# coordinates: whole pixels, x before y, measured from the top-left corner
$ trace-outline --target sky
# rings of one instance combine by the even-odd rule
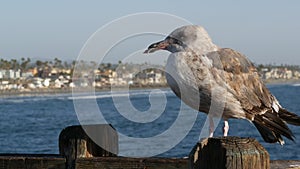
[[[86,41],[100,28],[111,21],[127,15],[142,12],[162,12],[167,13],[181,17],[197,25],[203,26],[212,38],[213,42],[221,47],[228,47],[236,50],[244,54],[253,62],[259,64],[289,64],[300,65],[299,43],[300,35],[300,1],[296,0],[290,0],[286,1],[272,0],[235,1],[231,0],[223,1],[204,1],[200,0],[188,1],[168,1],[158,0],[144,1],[136,0],[120,1],[112,0],[103,2],[94,0],[85,1],[69,0],[61,0],[43,1],[33,0],[21,1],[12,0],[8,1],[1,1],[0,10],[0,58],[11,59],[26,57],[41,59],[52,59],[56,57],[66,60],[76,60]],[[145,42],[145,49],[149,44],[149,42]],[[162,40],[158,36],[156,40]]]

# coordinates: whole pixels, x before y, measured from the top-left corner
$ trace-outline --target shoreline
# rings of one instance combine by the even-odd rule
[[[82,93],[94,91],[96,92],[100,92],[111,91],[111,87],[107,86],[108,87],[96,88],[78,88],[74,89],[67,87],[69,88],[45,88],[22,90],[15,90],[17,89],[11,90],[0,90],[0,98],[10,97],[15,96],[32,96],[51,95],[70,94],[74,93],[73,92],[73,90],[77,93]],[[153,89],[157,89],[157,88],[161,89],[165,88],[169,88],[169,86],[167,85],[144,85],[142,86],[129,86],[129,89],[132,90],[136,90]],[[117,90],[121,90],[126,89],[125,86],[121,86],[117,87],[116,85],[115,89]]]
[[[72,94],[73,90],[73,89],[68,87],[66,88],[45,88],[35,89],[29,90],[31,89],[19,90],[15,90],[17,89],[11,90],[1,90],[0,93],[0,98],[12,96],[32,96],[49,95],[68,94]],[[292,79],[288,80],[282,79],[273,79],[269,80],[263,80],[263,82],[267,85],[285,85],[300,84],[300,79]],[[169,86],[167,85],[137,85],[135,86],[129,86],[129,89],[134,90],[153,89],[158,88],[162,89],[163,88],[169,88]],[[112,87],[108,86],[105,86],[107,87],[98,88],[94,88],[95,92],[110,91]],[[91,91],[91,88],[78,88],[74,90],[77,92],[82,92],[82,93]],[[126,87],[123,86],[117,87],[116,85],[116,89],[121,89]]]
[[[300,84],[300,79],[291,79],[287,80],[283,79],[269,79],[267,80],[263,80],[263,82],[267,85],[289,85],[296,84]]]

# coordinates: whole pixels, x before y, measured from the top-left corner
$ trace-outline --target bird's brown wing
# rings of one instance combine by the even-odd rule
[[[217,51],[213,52],[207,54],[207,57],[213,61],[213,70],[221,77],[215,77],[218,79],[226,83],[227,89],[240,103],[243,109],[248,113],[249,118],[253,118],[254,114],[259,114],[266,109],[272,108],[272,104],[275,99],[263,83],[254,65],[242,54],[238,52],[228,48],[224,48]]]
[[[260,78],[254,65],[243,55],[231,49],[221,49],[215,52],[212,52],[207,55],[213,62],[213,66],[212,70],[213,74],[217,75],[215,78],[218,83],[226,82],[227,91],[231,93],[240,104],[245,113],[246,118],[252,121],[266,142],[273,143],[278,142],[281,144],[285,144],[281,136],[284,136],[293,141],[293,134],[286,124],[285,122],[297,125],[300,125],[300,117],[283,109],[279,104],[275,97],[268,90]],[[233,111],[235,110],[230,108],[230,103],[226,104],[228,110]]]

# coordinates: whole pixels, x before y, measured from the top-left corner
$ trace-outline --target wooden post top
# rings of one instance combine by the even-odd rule
[[[117,156],[118,152],[118,134],[112,126],[108,124],[96,124],[94,125],[70,126],[61,131],[59,138],[59,147],[60,155],[66,157],[67,169],[71,169],[75,168],[75,163],[76,159],[81,158],[97,157],[110,156]]]
[[[190,161],[189,166],[193,169],[242,169],[253,169],[251,168],[260,169],[270,169],[270,161],[268,152],[264,148],[260,143],[253,138],[247,138],[233,137],[229,136],[227,137],[223,137],[207,138],[197,143],[193,149],[190,154]]]
[[[199,142],[197,143],[203,146],[205,146],[209,143],[210,144],[219,144],[223,147],[230,147],[230,146],[242,148],[250,148],[248,147],[252,145],[257,143],[260,144],[255,140],[257,139],[251,138],[244,138],[232,136],[229,136],[225,137],[218,137],[206,138],[202,140]]]

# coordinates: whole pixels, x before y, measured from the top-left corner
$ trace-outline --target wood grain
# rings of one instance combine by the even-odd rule
[[[226,137],[221,137],[219,138],[211,138],[205,139],[197,144],[191,152],[189,159],[190,160],[189,165],[191,169],[244,169],[270,169],[270,161],[268,152],[253,138]]]

